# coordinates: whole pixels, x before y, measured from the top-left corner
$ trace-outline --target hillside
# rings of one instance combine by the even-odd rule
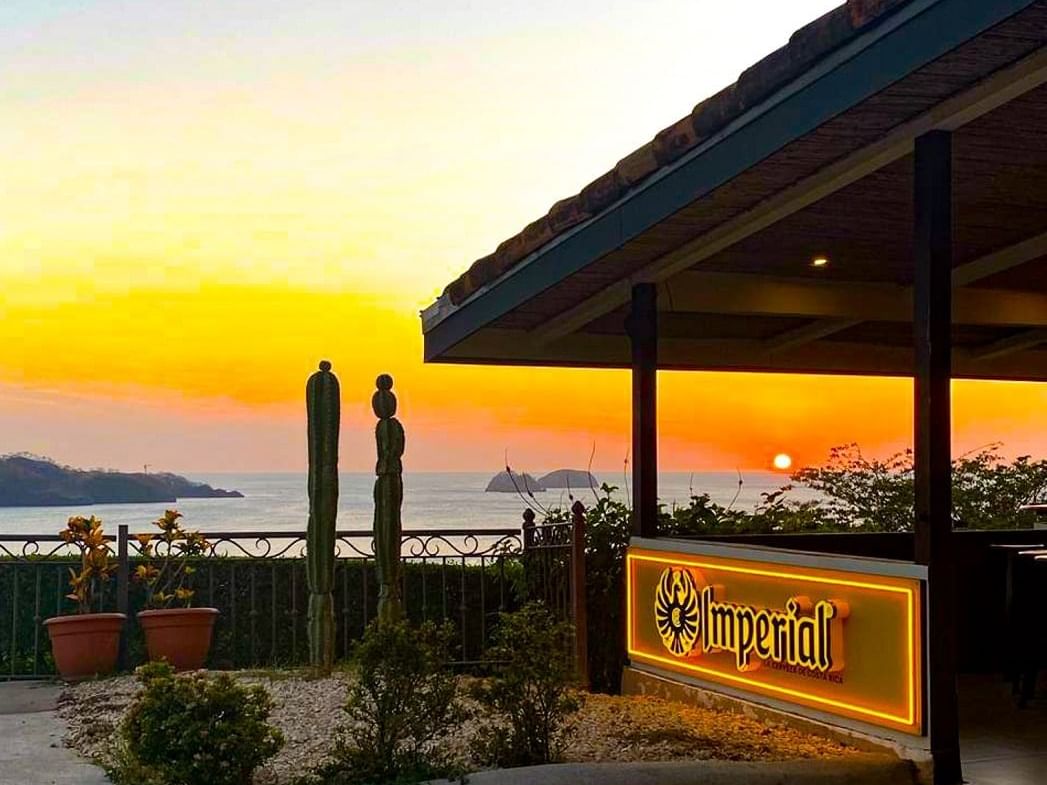
[[[61,506],[101,504],[171,502],[186,498],[242,498],[242,493],[212,487],[171,473],[126,473],[98,470],[80,470],[59,465],[47,459],[24,455],[0,456],[0,507]]]
[[[566,489],[579,490],[599,487],[599,483],[596,477],[586,470],[568,469],[558,469],[538,478],[539,485],[547,489]]]

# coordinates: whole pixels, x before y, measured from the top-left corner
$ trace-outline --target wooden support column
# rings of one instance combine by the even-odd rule
[[[655,283],[635,284],[632,289],[631,309],[626,325],[631,344],[632,368],[632,478],[633,534],[642,537],[656,537],[657,501],[657,409],[656,405],[657,345],[657,291]]]
[[[951,479],[951,388],[952,204],[951,133],[934,130],[915,141],[914,300],[915,374],[914,398],[915,538],[915,561],[928,566],[926,661],[926,708],[936,785],[954,785],[962,782],[958,732],[955,579],[952,542]]]

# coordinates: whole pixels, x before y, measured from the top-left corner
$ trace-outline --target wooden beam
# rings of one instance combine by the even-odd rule
[[[763,341],[750,339],[661,338],[658,343],[658,368],[665,370],[762,372],[879,376],[913,378],[913,347],[844,341],[815,342],[786,351],[769,351]],[[527,331],[485,327],[461,343],[439,360],[454,363],[631,369],[630,341],[625,335],[577,333],[550,344],[538,344]],[[953,378],[1047,382],[1047,350],[1029,349],[994,358],[976,359],[968,351],[956,348],[953,353]]]
[[[1040,257],[1047,255],[1047,233],[1043,233],[954,268],[952,275],[952,284],[957,287],[968,285],[1021,265]]]
[[[1024,292],[1009,292],[986,290],[957,289],[954,293],[955,307],[953,313],[954,324],[986,324],[1039,326],[1044,316],[1042,309],[1041,296]],[[953,288],[970,284],[1041,257],[1047,254],[1047,232],[954,268],[951,277]],[[824,320],[824,333],[811,326],[811,333],[817,337],[812,340],[823,338],[838,331],[832,328],[833,320]],[[1021,314],[1018,322],[1007,321],[1007,314],[1014,318],[1016,311]],[[893,320],[888,316],[869,316],[870,320]],[[851,324],[843,324],[839,330],[846,329]],[[797,346],[799,342],[792,342],[790,346]],[[782,336],[775,336],[771,342]]]
[[[631,348],[632,397],[632,478],[633,532],[635,536],[649,538],[656,536],[658,507],[657,494],[657,397],[658,333],[657,288],[652,284],[638,284],[633,287],[631,299],[631,311],[626,324]]]
[[[952,520],[951,411],[952,187],[952,134],[947,131],[933,131],[916,140],[914,154],[914,330],[915,352],[914,421],[915,559],[928,567],[927,629],[933,631],[926,639],[926,708],[935,785],[958,785],[963,782],[960,759],[957,684],[956,579],[954,566]]]
[[[768,339],[764,343],[769,351],[783,351],[798,346],[814,342],[828,335],[840,332],[862,322],[858,319],[838,318],[840,319],[823,319],[792,329]]]
[[[891,284],[872,284],[798,278],[776,278],[757,275],[687,271],[662,284],[658,309],[664,312],[799,317],[845,322],[864,321],[908,322],[912,320],[913,302],[912,288]],[[954,293],[953,324],[1047,327],[1047,294],[1011,290],[957,289]],[[769,340],[769,345],[774,345],[780,337]],[[827,323],[825,335],[832,333]],[[841,324],[839,329],[844,329],[850,324]]]
[[[628,302],[631,284],[638,282],[659,282],[704,260],[832,194],[912,152],[914,139],[933,129],[956,129],[1047,82],[1047,47],[1042,47],[1018,62],[997,72],[968,90],[943,102],[911,121],[898,127],[878,141],[859,150],[762,202],[746,213],[654,260],[625,280],[612,284],[534,330],[538,341],[548,342],[576,331],[590,322]]]
[[[971,356],[976,359],[990,359],[1004,356],[1035,347],[1047,343],[1047,329],[1036,329],[1019,333],[993,342],[972,351]]]

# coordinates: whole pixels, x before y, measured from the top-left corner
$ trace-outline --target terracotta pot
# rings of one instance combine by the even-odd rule
[[[207,658],[211,644],[213,629],[219,611],[214,608],[175,608],[140,611],[136,616],[145,634],[149,660],[165,660],[177,670],[193,670],[202,668]]]
[[[126,618],[123,613],[95,613],[55,617],[45,620],[44,624],[51,640],[53,656],[62,679],[70,681],[80,680],[108,674],[115,670],[118,658],[120,638]]]

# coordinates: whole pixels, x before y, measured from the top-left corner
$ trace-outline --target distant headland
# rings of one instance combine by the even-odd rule
[[[502,471],[492,478],[485,490],[489,492],[502,492],[506,493],[523,492],[542,492],[552,489],[572,489],[576,490],[599,487],[599,483],[594,475],[585,470],[567,469],[558,469],[538,478],[526,473],[521,474],[514,472],[510,475],[508,471]]]
[[[137,503],[167,503],[186,498],[243,498],[239,491],[217,488],[170,473],[126,473],[104,470],[82,470],[60,465],[49,459],[23,454],[0,456],[0,507],[29,507]]]

